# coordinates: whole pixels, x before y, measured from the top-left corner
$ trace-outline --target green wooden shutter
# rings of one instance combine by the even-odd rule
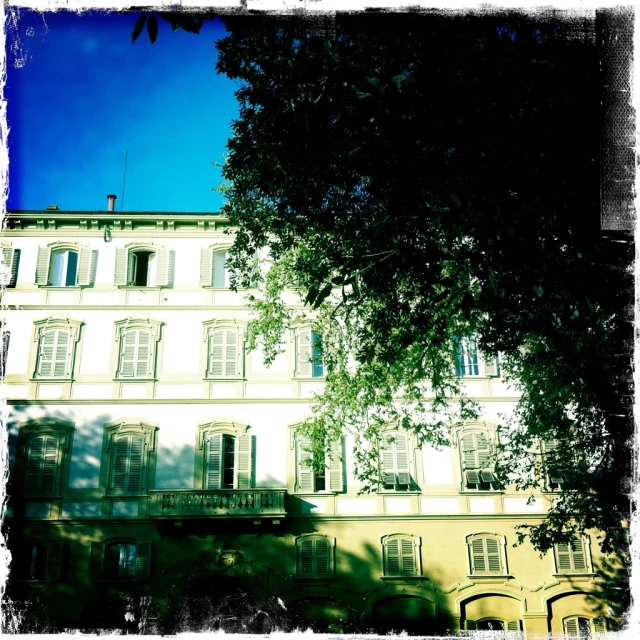
[[[77,284],[83,286],[88,286],[93,284],[93,279],[95,267],[94,252],[90,248],[87,247],[80,249],[78,257]]]
[[[200,286],[205,286],[207,287],[212,286],[213,278],[213,252],[211,248],[201,248],[200,273]]]
[[[59,439],[52,436],[49,435],[45,436],[38,436],[31,439],[27,456],[25,489],[29,493],[38,493],[46,495],[52,495],[55,490],[55,484],[58,460]]]
[[[133,495],[142,493],[143,465],[144,441],[144,437],[134,436],[130,436],[129,451],[128,478],[126,493]]]
[[[343,441],[341,437],[339,439],[331,444],[331,457],[328,464],[329,474],[329,489],[332,491],[342,492],[344,489],[343,458]]]
[[[311,439],[307,436],[301,436],[296,439],[297,455],[297,490],[303,492],[312,492],[315,490],[314,475],[314,470],[311,464],[312,459],[311,444]]]
[[[385,485],[391,485],[395,486],[396,482],[395,452],[393,442],[389,441],[393,438],[393,434],[385,434],[383,437],[381,452],[381,460],[383,481]]]
[[[478,467],[475,435],[472,433],[464,433],[462,440],[462,446],[464,469],[474,469]]]
[[[570,543],[559,543],[556,545],[557,561],[557,567],[559,572],[566,572],[572,570],[571,554],[571,550]]]
[[[573,569],[577,571],[583,571],[587,569],[585,542],[580,537],[573,537],[571,541],[571,550]]]
[[[115,493],[121,494],[125,494],[127,490],[128,463],[130,444],[130,436],[121,436],[115,440],[114,445],[113,473],[112,488]]]
[[[499,360],[498,355],[494,357],[488,357],[485,361],[485,375],[493,377],[499,376]]]
[[[214,377],[222,377],[224,369],[224,330],[217,330],[212,332],[211,333],[209,339],[209,376]]]
[[[121,356],[120,377],[133,378],[136,370],[136,356],[138,336],[138,331],[127,331],[122,335],[121,342]]]
[[[70,344],[71,338],[71,333],[68,331],[59,330],[55,332],[56,334],[53,367],[53,377],[58,378],[65,378],[70,371],[69,362],[71,354]]]
[[[248,434],[243,434],[236,439],[238,443],[237,485],[237,489],[247,489],[252,488],[255,484],[255,436]]]
[[[570,637],[579,637],[579,626],[577,618],[571,618],[564,621],[565,634]]]
[[[520,620],[511,620],[507,622],[507,630],[510,631],[519,631],[521,630],[520,625]]]
[[[477,449],[478,463],[479,468],[485,468],[489,466],[490,460],[490,445],[486,434],[480,433],[475,434],[475,435]]]
[[[49,273],[50,265],[51,249],[47,247],[39,247],[36,268],[36,274],[35,283],[39,285],[45,285],[49,284]]]
[[[135,378],[148,378],[153,375],[152,348],[152,344],[151,333],[148,331],[137,331],[137,350],[135,368]]]
[[[89,570],[89,578],[92,580],[100,580],[103,578],[105,553],[105,545],[100,542],[91,542],[90,547]]]
[[[475,620],[473,620],[467,619],[465,622],[466,630],[476,630],[477,628],[477,624]]]
[[[297,336],[296,344],[297,348],[297,375],[301,377],[311,377],[312,370],[311,353],[312,355],[311,336],[311,331],[308,329],[298,331]]]
[[[206,486],[207,489],[220,489],[222,485],[222,434],[212,434],[207,441]]]
[[[114,284],[117,286],[123,286],[128,284],[128,265],[129,251],[125,248],[116,248],[114,279]]]
[[[600,617],[592,619],[593,629],[595,633],[605,633],[607,630],[606,620]]]
[[[401,573],[404,575],[415,575],[417,571],[415,556],[415,548],[414,541],[409,538],[402,538],[400,541],[401,565]]]
[[[494,573],[500,573],[502,569],[501,565],[500,550],[500,546],[498,541],[492,538],[486,538],[485,541],[487,553],[487,567],[489,572]]]
[[[45,581],[60,580],[63,548],[63,542],[56,542],[54,543],[49,543],[47,547],[47,552],[45,574]]]
[[[485,554],[484,538],[476,538],[471,541],[470,549],[471,547],[471,561],[472,573],[478,573],[487,571],[487,566]]]
[[[2,249],[2,254],[3,262],[7,270],[4,282],[5,286],[12,288],[16,286],[20,250],[12,247],[6,247]]]
[[[40,334],[39,343],[38,366],[38,376],[41,377],[48,378],[53,376],[56,344],[57,340],[57,335],[55,331],[47,331]]]
[[[144,438],[140,436],[121,436],[115,440],[114,447],[113,480],[113,489],[115,493],[134,495],[141,493],[142,489],[143,458],[144,450]]]
[[[300,575],[312,575],[313,573],[314,540],[306,538],[299,542],[299,567]]]
[[[398,476],[398,480],[399,484],[410,484],[409,473],[409,445],[407,435],[400,433],[395,433],[394,436],[395,441],[393,445],[395,452],[395,470]]]
[[[315,549],[315,561],[316,567],[315,574],[319,576],[325,576],[330,575],[330,554],[331,548],[329,542],[325,539],[314,539]]]
[[[170,251],[165,247],[160,247],[156,253],[156,283],[155,281],[156,286],[171,286],[173,283],[173,274],[174,252]]]
[[[142,541],[137,544],[136,552],[135,580],[149,579],[150,575],[151,555],[151,549],[152,545],[151,541]]]
[[[396,575],[400,574],[401,570],[400,543],[399,539],[395,538],[396,539],[387,540],[386,545],[386,575]]]
[[[237,375],[238,353],[238,332],[231,330],[224,331],[225,336],[224,357],[224,375],[227,377],[234,377]]]

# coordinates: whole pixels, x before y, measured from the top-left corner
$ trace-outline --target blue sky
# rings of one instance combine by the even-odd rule
[[[9,209],[43,209],[54,203],[64,210],[106,210],[108,193],[117,194],[116,210],[121,208],[125,151],[129,149],[123,211],[218,211],[223,201],[212,189],[221,182],[220,171],[211,163],[222,161],[232,119],[237,118],[236,82],[216,73],[216,41],[225,35],[224,26],[218,21],[205,23],[199,35],[171,31],[170,24],[160,19],[158,40],[152,45],[145,30],[133,45],[130,36],[138,14],[51,12],[41,13],[21,10],[17,29],[7,32],[7,80],[5,95],[8,101],[9,145]]]

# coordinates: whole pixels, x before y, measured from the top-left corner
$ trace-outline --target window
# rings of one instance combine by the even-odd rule
[[[340,492],[344,491],[343,450],[343,438],[331,444],[331,454],[324,459],[321,465],[315,466],[313,462],[313,454],[311,450],[311,439],[307,436],[295,436],[295,427],[293,435],[295,442],[296,464],[296,492],[317,492],[326,490]]]
[[[572,537],[570,541],[566,543],[559,543],[554,546],[554,551],[556,570],[557,574],[585,573],[590,571],[590,563],[589,542],[589,538]]]
[[[109,495],[145,495],[148,490],[148,478],[151,459],[150,454],[155,451],[157,427],[148,423],[139,421],[126,421],[124,422],[110,423],[105,426],[105,451],[109,456],[109,466],[108,491]]]
[[[244,374],[244,332],[235,322],[213,320],[204,324],[205,339],[207,343],[207,353],[206,378],[241,378]]]
[[[562,460],[559,460],[558,451],[560,443],[557,439],[542,441],[543,460],[546,467],[547,473],[546,483],[549,490],[569,490],[574,488],[574,484],[572,478],[572,469],[567,466],[577,461],[577,456],[565,455]],[[572,445],[567,444],[567,447],[572,447]]]
[[[116,322],[116,336],[119,341],[119,354],[116,378],[121,379],[137,379],[146,380],[155,378],[157,348],[157,344],[161,337],[161,323],[153,320],[139,320],[130,319]]]
[[[50,318],[45,320],[34,322],[34,340],[37,344],[37,351],[33,379],[71,379],[73,375],[74,364],[78,342],[81,336],[81,323],[75,320]]]
[[[90,286],[94,283],[97,258],[97,251],[80,244],[72,244],[61,242],[57,242],[45,247],[39,247],[36,268],[36,284],[43,286],[67,287],[82,286]]]
[[[334,563],[333,559],[335,546],[335,539],[323,535],[313,534],[307,534],[299,537],[296,541],[297,559],[297,576],[313,578],[316,577],[330,577],[334,575]]]
[[[95,580],[142,580],[150,578],[151,542],[132,539],[117,540],[91,543],[90,554],[90,579]]]
[[[34,581],[53,581],[60,580],[63,549],[63,542],[26,541],[15,556],[16,565],[16,573],[19,579]]]
[[[18,441],[18,464],[21,468],[15,472],[21,479],[21,486],[24,494],[36,496],[59,496],[61,492],[62,480],[62,474],[65,456],[69,449],[73,423],[55,419],[42,418],[22,423],[19,428]]]
[[[226,247],[216,244],[209,247],[202,247],[201,252],[200,285],[205,287],[224,288],[228,289],[230,285],[229,272],[227,265],[229,255]]]
[[[0,246],[0,285],[9,288],[15,288],[16,284],[20,258],[20,249],[15,248],[6,243],[2,243]]]
[[[605,618],[597,618],[591,619],[578,616],[572,616],[563,620],[565,636],[569,638],[579,638],[582,640],[587,640],[593,638],[596,633],[603,633],[607,631],[607,626]]]
[[[405,491],[417,488],[411,474],[411,459],[413,448],[410,440],[407,434],[397,431],[383,433],[380,448],[381,474],[384,490]]]
[[[8,355],[9,346],[10,340],[10,331],[6,329],[5,321],[0,321],[0,336],[1,334],[0,343],[0,380],[4,380],[6,373],[6,366]]]
[[[475,334],[470,336],[456,340],[456,354],[455,358],[456,372],[457,376],[479,376],[478,355]]]
[[[470,490],[488,491],[496,488],[497,480],[490,468],[491,462],[492,446],[488,434],[484,432],[467,430],[461,434],[461,452],[463,475],[463,489]]]
[[[124,247],[116,247],[116,255],[114,283],[117,286],[155,287],[167,287],[172,286],[174,269],[175,255],[173,251],[169,251],[166,247],[140,243],[132,243]]]
[[[202,475],[202,487],[209,490],[224,489],[249,489],[255,487],[255,462],[256,438],[248,433],[249,426],[237,425],[233,423],[222,423],[208,422],[198,426],[198,441],[199,447],[203,452]]]
[[[504,546],[504,538],[494,535],[475,535],[467,538],[469,557],[470,575],[487,575],[491,574],[502,575],[506,574],[506,556]]]
[[[521,625],[520,620],[511,620],[507,621],[494,618],[488,618],[477,621],[469,620],[466,621],[466,629],[469,630],[508,631],[521,631]]]
[[[396,535],[385,536],[382,541],[383,551],[383,564],[385,576],[415,576],[420,575],[420,539],[412,535]]]
[[[298,377],[306,377],[317,378],[324,376],[324,369],[321,352],[322,348],[322,335],[313,332],[309,329],[301,329],[296,332],[295,340],[296,356],[296,368],[295,375]]]

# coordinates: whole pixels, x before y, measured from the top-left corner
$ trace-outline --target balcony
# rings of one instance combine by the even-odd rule
[[[194,490],[150,491],[149,517],[156,519],[167,519],[178,518],[182,519],[213,518],[253,518],[262,516],[272,518],[282,517],[286,515],[284,504],[286,489],[263,490],[259,489],[238,490],[230,489],[228,490]]]

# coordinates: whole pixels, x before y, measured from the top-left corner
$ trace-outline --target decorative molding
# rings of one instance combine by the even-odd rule
[[[251,427],[247,424],[237,423],[232,420],[226,420],[214,419],[209,421],[204,422],[197,424],[197,437],[198,449],[203,450],[207,436],[213,433],[224,433],[236,436],[242,435],[248,433]]]

